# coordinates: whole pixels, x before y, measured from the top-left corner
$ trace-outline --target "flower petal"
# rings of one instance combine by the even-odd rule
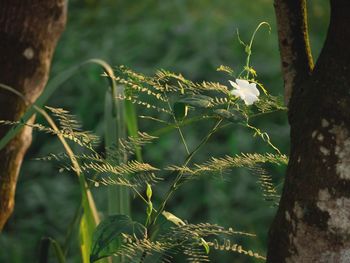
[[[237,90],[232,90],[231,93],[232,94],[237,97],[240,97],[243,101],[245,97],[244,91],[243,93],[241,90],[235,89]]]
[[[256,86],[256,83],[250,83],[249,86],[250,92],[257,96],[261,95],[260,94],[260,93]]]
[[[253,94],[245,94],[245,96],[244,101],[246,105],[252,105],[254,102],[259,100],[258,97]]]
[[[242,88],[246,88],[249,87],[249,82],[247,80],[241,79],[236,79],[236,82],[238,85],[239,86]]]
[[[237,83],[234,82],[230,80],[229,79],[229,83],[235,88],[239,90],[240,88],[239,84],[238,86]]]

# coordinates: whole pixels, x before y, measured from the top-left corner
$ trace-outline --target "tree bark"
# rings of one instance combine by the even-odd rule
[[[286,105],[288,105],[293,89],[297,88],[302,81],[303,81],[311,74],[313,66],[313,60],[311,54],[307,30],[308,30],[306,8],[306,0],[276,0],[274,2],[278,31],[279,45],[281,57],[281,63],[284,81],[285,101]]]
[[[320,56],[312,73],[309,77],[305,77],[293,91],[289,106],[289,120],[291,127],[291,153],[283,191],[277,214],[270,229],[267,262],[279,263],[286,262],[350,262],[350,106],[350,50],[348,46],[350,39],[350,2],[346,0],[331,0],[331,18],[326,40]]]
[[[27,102],[33,103],[44,88],[48,78],[51,60],[57,42],[65,26],[66,18],[66,0],[1,0],[0,5],[0,83],[10,86],[23,94]],[[0,230],[1,230],[14,209],[14,199],[16,186],[18,175],[22,160],[27,149],[31,143],[31,128],[25,127],[21,131],[13,140],[9,142],[5,148],[0,151]],[[13,121],[18,120],[25,111],[28,106],[22,99],[4,90],[0,90],[0,119]],[[4,136],[8,130],[8,127],[0,126],[0,138]]]

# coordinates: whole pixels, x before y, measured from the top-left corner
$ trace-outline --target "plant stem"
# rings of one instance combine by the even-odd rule
[[[178,123],[178,126],[181,127],[186,126],[193,123],[201,121],[216,118],[212,116],[197,116],[195,117],[184,120],[180,123]],[[168,126],[161,128],[160,128],[149,133],[153,136],[159,137],[162,135],[172,131],[172,130],[177,128],[175,124],[169,124],[165,122],[165,124]],[[142,116],[142,118],[147,119],[152,119],[152,117],[146,116]],[[155,120],[154,118],[153,120]]]
[[[189,155],[190,154],[189,149],[188,147],[185,139],[179,124],[174,114],[171,114],[173,118],[175,126],[178,130],[182,141],[184,145],[186,152]],[[164,93],[164,97],[165,97],[170,111],[172,112],[172,109],[168,98],[165,92]]]
[[[260,28],[261,26],[266,25],[268,26],[271,31],[270,25],[266,22],[261,22],[257,27],[253,33],[248,46],[248,50],[246,62],[247,79],[249,79],[250,57],[251,57],[252,49],[252,45],[255,38],[255,36],[257,32]]]
[[[183,177],[184,173],[183,171],[179,171],[176,178],[175,179],[168,191],[165,198],[161,204],[154,218],[150,224],[150,227],[154,225],[158,217],[164,210],[168,201],[180,185],[180,182]],[[213,127],[210,131],[202,140],[199,144],[186,158],[183,166],[186,167],[193,157],[197,152],[209,139],[216,130],[217,130],[223,119],[220,119]]]

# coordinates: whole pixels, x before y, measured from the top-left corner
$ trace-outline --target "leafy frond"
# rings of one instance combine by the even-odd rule
[[[61,108],[55,108],[46,106],[45,108],[52,112],[58,121],[59,125],[59,129],[62,135],[84,147],[92,149],[94,145],[97,145],[99,141],[99,137],[95,135],[88,131],[82,131],[80,122],[76,119],[74,115],[69,114],[69,112]]]
[[[263,196],[265,201],[272,202],[274,206],[277,205],[280,198],[280,196],[277,191],[276,188],[275,184],[273,182],[271,175],[263,168],[259,165],[256,165],[250,168],[251,172],[257,176],[258,178],[258,182],[261,188]]]
[[[125,70],[124,73],[129,74],[130,74],[128,78],[115,77],[115,80],[129,88],[128,89],[129,93],[138,93],[147,95],[156,98],[156,99],[165,102],[168,100],[163,96],[163,90],[159,88],[158,87],[157,89],[158,85],[151,86],[147,85],[142,85],[142,83],[153,83],[151,82],[151,78],[145,76],[138,73],[133,72],[130,70]],[[131,79],[130,76],[134,76]]]
[[[167,167],[166,169],[172,171],[180,171],[183,173],[191,175],[200,175],[208,173],[222,173],[229,170],[233,168],[242,167],[251,167],[257,164],[268,163],[276,164],[278,165],[287,164],[288,160],[287,156],[282,154],[273,154],[269,153],[265,154],[259,154],[255,153],[251,154],[243,154],[232,156],[227,156],[220,158],[215,158],[213,157],[209,160],[202,164],[194,164],[192,168],[185,166],[180,166],[172,165]]]
[[[232,228],[226,229],[220,226],[214,224],[204,223],[198,224],[179,224],[172,227],[158,238],[161,242],[170,243],[179,247],[182,252],[186,257],[189,262],[209,262],[209,244],[214,244],[220,238],[224,237],[224,240],[230,240],[227,238],[232,238],[238,235],[250,237],[254,237],[254,234],[237,231],[233,230]],[[254,254],[258,255],[257,253]]]
[[[278,97],[270,95],[266,95],[266,96],[261,98],[260,100],[255,103],[255,105],[258,109],[260,112],[264,113],[277,110],[281,110],[284,111],[288,109],[284,106],[284,104],[283,99],[280,97]]]
[[[77,144],[82,147],[87,148],[91,150],[93,149],[93,145],[97,144],[99,138],[91,133],[90,132],[73,130],[73,131],[66,129],[61,130],[56,130],[50,127],[37,123],[32,124],[26,123],[24,123],[20,121],[12,121],[0,120],[0,124],[3,125],[14,126],[18,125],[31,127],[31,128],[44,133],[57,136],[58,135],[63,136],[64,138],[69,140]]]
[[[138,136],[130,136],[129,135],[127,139],[119,139],[119,141],[118,148],[121,153],[134,154],[136,149],[151,143],[155,140],[159,138],[158,137],[149,135],[148,133],[144,132],[138,132]],[[113,155],[113,153],[107,149],[107,155],[109,156]]]
[[[163,107],[157,105],[151,104],[148,102],[144,101],[140,99],[138,98],[140,97],[122,95],[118,95],[117,94],[116,99],[122,100],[126,100],[131,102],[131,103],[145,107],[147,109],[153,109],[159,112],[168,113],[166,114],[171,114],[171,112],[167,109]]]
[[[161,233],[154,239],[148,236],[147,229],[138,223],[133,221],[129,217],[122,215],[116,215],[106,218],[98,227],[94,235],[94,241],[92,254],[91,258],[92,262],[101,258],[111,255],[122,255],[128,259],[128,262],[136,262],[155,263],[159,262],[170,263],[173,256],[178,254],[183,255],[184,259],[188,262],[194,263],[209,262],[209,257],[210,247],[219,250],[228,250],[262,259],[263,257],[253,251],[243,249],[242,246],[232,242],[231,239],[238,235],[243,235],[249,237],[255,236],[252,234],[233,230],[232,228],[226,229],[220,226],[206,223],[194,224],[187,224],[183,222],[180,224],[176,224],[177,221],[173,221],[173,217],[179,219],[170,213],[166,213],[167,222],[171,222],[175,224],[169,227],[163,228]],[[224,245],[218,245],[221,239]]]
[[[257,235],[249,233],[240,231],[237,231],[232,228],[225,229],[225,228],[216,224],[204,223],[200,223],[198,224],[186,224],[182,226],[181,225],[181,230],[186,233],[195,233],[201,237],[206,237],[214,235],[224,235],[222,234],[231,235],[238,235],[245,236],[254,237]]]
[[[87,174],[92,174],[94,178],[90,178],[90,181],[94,182],[96,186],[100,185],[121,185],[131,187],[135,187],[142,186],[148,183],[152,184],[160,180],[155,174],[159,169],[147,163],[142,163],[134,160],[121,164],[116,164],[113,160],[107,159],[96,153],[89,154],[73,155],[73,156],[79,163],[79,169]],[[51,154],[45,157],[39,158],[37,160],[52,161],[58,161],[63,164],[60,170],[75,171],[75,167],[66,165],[66,161],[71,157],[64,153],[63,153],[61,154]],[[147,139],[152,138],[145,135]]]
[[[133,235],[123,234],[123,244],[119,252],[112,254],[115,255],[122,255],[128,258],[128,262],[132,262],[139,263],[141,258],[143,258],[144,262],[150,262],[155,263],[159,262],[164,263],[170,263],[171,261],[173,249],[173,244],[162,242],[156,241],[152,241],[146,237],[140,239]]]
[[[150,173],[148,172],[146,173],[140,173],[136,174],[131,177],[124,176],[106,175],[100,175],[93,179],[90,179],[90,181],[94,182],[95,186],[103,185],[106,186],[118,185],[130,187],[134,188],[137,187],[142,187],[146,184],[153,184],[159,181],[161,181],[161,178],[157,177],[154,173]]]
[[[105,160],[102,162],[83,162],[80,164],[81,170],[87,173],[93,173],[96,178],[92,181],[106,185],[113,185],[115,184],[139,186],[143,185],[147,183],[154,183],[160,179],[155,176],[154,172],[160,170],[147,163],[141,163],[135,160],[127,162],[128,163],[118,165],[114,165]]]
[[[116,80],[120,83],[125,85],[131,89],[129,90],[136,90],[142,93],[146,93],[147,95],[151,95],[156,98],[162,101],[166,101],[168,100],[161,94],[165,92],[170,93],[178,93],[179,95],[190,94],[197,94],[205,92],[212,91],[219,92],[228,95],[229,93],[228,87],[217,82],[209,82],[205,81],[198,83],[186,79],[183,75],[164,70],[158,70],[154,77],[147,77],[143,74],[137,73],[129,69],[124,66],[120,66],[119,71],[121,76],[127,76],[124,78],[119,76]]]
[[[266,258],[258,253],[248,249],[243,248],[242,246],[238,244],[233,242],[229,239],[224,239],[220,241],[219,241],[216,239],[215,238],[213,242],[207,242],[208,246],[213,249],[215,250],[222,251],[230,251],[235,252],[240,254],[244,254],[248,256],[256,258],[262,260],[266,260]]]
[[[35,158],[35,160],[44,161],[58,161],[67,162],[65,161],[71,157],[65,153],[59,153],[55,154],[51,153],[49,155],[42,157]],[[73,155],[74,158],[78,160],[92,161],[99,162],[103,162],[104,160],[104,158],[100,155],[96,153],[87,154],[83,153],[84,154],[77,154]]]
[[[219,71],[224,72],[230,75],[230,76],[234,76],[234,71],[231,67],[223,65],[221,65],[215,70]]]
[[[213,104],[216,106],[228,105],[230,101],[227,97],[214,97],[213,100]]]

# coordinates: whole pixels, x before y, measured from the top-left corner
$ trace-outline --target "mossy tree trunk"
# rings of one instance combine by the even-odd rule
[[[19,120],[20,116],[24,113],[30,103],[34,102],[44,88],[48,78],[51,60],[56,44],[65,26],[66,16],[66,0],[1,0],[0,6],[0,83],[7,85],[15,89],[24,95],[26,101],[4,90],[0,90],[0,120]],[[0,152],[0,230],[1,230],[14,209],[14,199],[17,179],[22,160],[27,149],[31,143],[31,129],[26,127],[3,149]],[[0,138],[4,136],[8,130],[8,127],[0,126]]]
[[[290,158],[281,199],[276,217],[270,229],[268,248],[267,262],[277,263],[288,262],[350,262],[350,47],[350,0],[330,0],[331,10],[330,23],[324,47],[313,69],[307,37],[305,0],[275,0],[283,72],[287,89],[286,100],[289,104],[289,120],[291,128],[291,147]]]

